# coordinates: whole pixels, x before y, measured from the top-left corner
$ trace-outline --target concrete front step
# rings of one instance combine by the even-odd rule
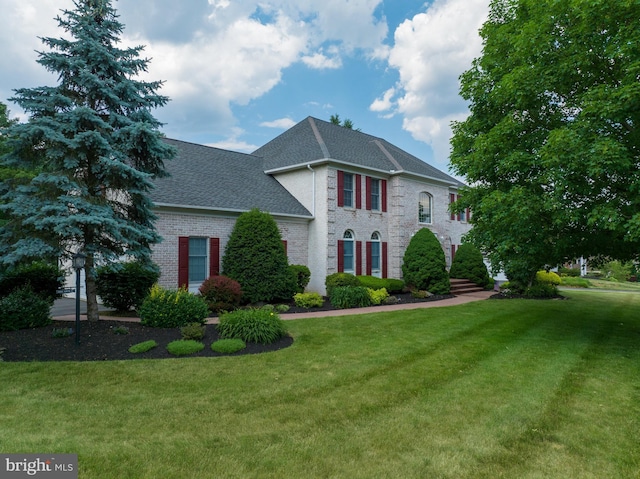
[[[468,280],[464,279],[450,279],[451,287],[450,294],[458,295],[479,292],[484,290],[484,288],[478,286],[474,283]]]

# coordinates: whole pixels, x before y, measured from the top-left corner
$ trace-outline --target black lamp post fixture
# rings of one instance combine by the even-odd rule
[[[78,345],[80,341],[79,332],[80,334],[80,271],[84,268],[86,256],[79,252],[72,256],[72,265],[76,272],[76,317],[75,321],[76,325],[76,329],[75,333],[76,337],[76,344]]]

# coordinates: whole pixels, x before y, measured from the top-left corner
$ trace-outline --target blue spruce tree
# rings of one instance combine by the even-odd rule
[[[88,319],[98,320],[95,278],[95,263],[107,262],[124,255],[143,260],[150,257],[150,246],[160,240],[153,223],[152,204],[148,196],[154,178],[165,175],[164,161],[172,158],[176,152],[162,140],[158,122],[149,111],[167,103],[169,98],[156,94],[163,82],[147,82],[136,80],[138,74],[146,70],[149,60],[140,58],[142,46],[120,49],[117,45],[124,28],[109,0],[74,0],[74,10],[65,10],[56,20],[68,36],[64,38],[42,38],[51,51],[39,53],[37,62],[58,76],[58,86],[18,89],[11,100],[21,106],[29,115],[28,122],[11,125],[6,131],[8,152],[0,162],[0,166],[39,171],[30,182],[2,180],[0,207],[11,219],[0,230],[0,255],[4,264],[16,264],[36,258],[68,258],[80,249],[87,256],[85,269]]]

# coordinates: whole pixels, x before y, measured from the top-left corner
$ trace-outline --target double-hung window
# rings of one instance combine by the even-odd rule
[[[351,208],[355,206],[354,197],[354,175],[350,173],[344,173],[344,184],[343,188],[344,198],[344,207],[348,207]]]
[[[353,233],[348,229],[343,236],[343,249],[342,253],[343,257],[343,272],[355,274],[355,255],[354,246],[355,240]]]
[[[377,211],[381,211],[381,187],[380,189],[381,180],[372,178],[370,181],[370,194],[371,210]]]
[[[432,224],[432,196],[425,192],[420,193],[418,209],[419,218],[419,223],[428,224]]]
[[[189,237],[189,283],[192,284],[196,283],[201,284],[207,277],[207,238],[199,237]]]
[[[381,277],[381,248],[380,235],[376,232],[372,234],[370,244],[370,258],[368,258],[371,264],[370,266],[371,270],[370,275],[377,277]]]

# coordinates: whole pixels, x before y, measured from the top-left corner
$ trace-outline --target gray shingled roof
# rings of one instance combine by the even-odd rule
[[[333,160],[375,170],[403,172],[417,174],[460,186],[461,182],[383,139],[358,131],[349,129],[312,117],[308,117],[254,152],[253,155],[264,158],[266,172],[322,160]]]
[[[237,211],[247,211],[254,208],[276,214],[312,217],[311,213],[304,207],[283,187],[272,177],[264,173],[265,168],[263,159],[255,156],[169,139],[164,140],[177,149],[177,156],[172,160],[166,162],[166,168],[171,176],[166,178],[159,178],[154,181],[156,187],[151,192],[151,200],[157,204]]]

